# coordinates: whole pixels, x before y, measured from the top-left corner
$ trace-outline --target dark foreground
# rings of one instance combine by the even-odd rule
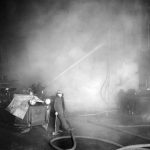
[[[124,114],[116,110],[109,113],[102,113],[90,115],[91,114],[81,115],[72,115],[68,116],[68,119],[72,125],[74,129],[74,135],[76,136],[77,148],[75,149],[79,150],[83,149],[90,150],[102,149],[103,150],[116,149],[124,146],[136,144],[146,144],[150,143],[150,132],[149,119],[147,115],[146,119],[142,116],[136,115],[130,116],[132,115]],[[0,112],[1,115],[0,120],[0,150],[53,150],[50,144],[50,139],[53,139],[52,133],[54,129],[51,118],[48,129],[46,130],[41,126],[32,127],[30,131],[26,133],[21,133],[26,127],[15,126],[15,119],[13,116],[3,109],[1,109]]]

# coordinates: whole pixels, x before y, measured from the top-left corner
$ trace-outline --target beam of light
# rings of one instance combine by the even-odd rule
[[[88,57],[98,50],[103,47],[104,43],[99,45],[89,52],[84,56],[77,61],[67,68],[57,76],[51,81],[53,82],[55,81],[62,76],[67,72],[79,64]]]

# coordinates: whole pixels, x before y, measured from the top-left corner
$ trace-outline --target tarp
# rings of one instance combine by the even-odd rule
[[[30,95],[16,94],[14,94],[14,97],[10,104],[8,105],[7,110],[13,115],[21,119],[23,119],[25,115],[28,110],[29,106],[28,101],[34,97]]]

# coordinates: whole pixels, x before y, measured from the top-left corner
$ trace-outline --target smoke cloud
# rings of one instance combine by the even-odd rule
[[[138,66],[137,57],[140,50],[145,48],[145,42],[143,38],[144,31],[143,30],[144,23],[142,17],[142,8],[140,3],[119,1],[112,2],[104,1],[90,1],[79,0],[75,1],[63,1],[63,3],[58,1],[51,3],[46,2],[41,5],[41,3],[35,2],[30,6],[32,9],[32,15],[21,23],[20,35],[25,36],[24,45],[17,59],[12,57],[12,61],[15,67],[12,67],[10,74],[20,80],[21,84],[27,86],[39,81],[46,85],[46,89],[49,94],[54,94],[58,89],[64,92],[66,106],[69,111],[95,111],[104,109],[109,106],[115,106],[116,102],[115,96],[119,89],[138,88]],[[96,50],[83,60],[82,58],[94,50],[95,48]],[[58,76],[66,70],[69,69],[66,72],[60,76]],[[78,60],[82,60],[77,64]],[[68,69],[72,65],[74,67]]]

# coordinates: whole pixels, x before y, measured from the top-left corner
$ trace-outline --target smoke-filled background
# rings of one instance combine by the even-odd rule
[[[144,12],[140,1],[112,1],[90,0],[58,0],[50,1],[46,0],[38,1],[29,1],[21,2],[12,0],[8,2],[11,7],[8,7],[7,21],[12,23],[8,25],[6,33],[8,31],[7,37],[11,36],[12,44],[7,38],[7,46],[4,47],[9,50],[9,67],[8,71],[11,78],[19,80],[20,84],[25,86],[29,86],[33,83],[40,82],[46,86],[46,90],[50,95],[54,94],[57,90],[62,90],[64,93],[66,106],[69,111],[94,111],[103,110],[107,107],[114,107],[117,101],[115,96],[120,89],[126,90],[131,88],[138,89],[139,84],[138,61],[140,52],[146,49],[147,43],[145,39],[145,19],[143,15]]]

